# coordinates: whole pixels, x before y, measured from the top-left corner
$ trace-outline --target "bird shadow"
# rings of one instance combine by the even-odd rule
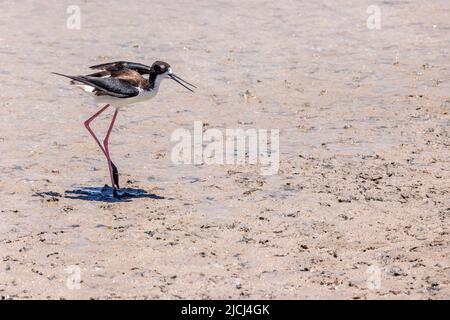
[[[140,199],[144,198],[153,199],[166,199],[163,197],[155,194],[149,193],[143,189],[133,188],[124,188],[120,189],[121,197],[112,197],[112,188],[106,185],[103,187],[82,187],[71,190],[66,190],[63,198],[71,199],[87,201],[110,202],[129,202],[135,199]]]

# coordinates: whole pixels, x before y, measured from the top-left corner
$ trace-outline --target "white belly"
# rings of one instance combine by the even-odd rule
[[[152,99],[157,94],[157,90],[153,90],[151,91],[141,91],[137,96],[130,98],[120,98],[108,96],[95,96],[95,102],[99,104],[109,104],[114,107],[119,108],[131,105],[137,103]]]

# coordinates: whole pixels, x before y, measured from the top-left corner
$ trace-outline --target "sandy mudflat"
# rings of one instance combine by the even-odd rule
[[[0,3],[0,297],[13,299],[64,298],[249,298],[450,299],[450,233],[450,113],[450,4],[449,0],[411,1],[215,1],[178,2],[174,1],[115,1],[10,1]],[[120,59],[150,63],[159,58],[170,63],[174,71],[200,87],[193,96],[173,82],[165,81],[157,98],[120,113],[110,146],[124,187],[145,190],[148,195],[128,201],[109,201],[104,197],[83,193],[87,188],[98,189],[108,182],[106,162],[82,124],[96,109],[89,96],[68,86],[66,81],[50,74],[51,70],[75,75],[88,72],[87,66]],[[280,130],[280,169],[277,175],[262,176],[257,165],[175,165],[171,160],[171,133],[180,128],[192,130],[194,121],[202,121],[210,128],[272,128]],[[381,30],[369,30],[366,25],[368,5],[378,4],[381,10]],[[67,30],[67,6],[75,4],[81,8],[81,30]],[[66,285],[74,266],[80,270],[80,288]],[[99,118],[94,126],[100,134],[106,127],[112,113]]]

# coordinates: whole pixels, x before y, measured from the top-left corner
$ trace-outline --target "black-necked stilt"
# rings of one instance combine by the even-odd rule
[[[118,197],[122,195],[119,191],[119,176],[117,168],[111,160],[109,149],[109,137],[119,110],[121,107],[148,100],[154,97],[158,92],[160,84],[163,79],[169,78],[175,81],[187,89],[193,92],[188,86],[195,87],[195,86],[177,76],[173,73],[169,64],[161,61],[156,61],[150,66],[138,63],[121,61],[92,66],[91,69],[98,69],[102,71],[83,76],[70,76],[58,73],[54,74],[66,77],[72,80],[71,83],[80,87],[85,91],[93,94],[97,103],[107,104],[91,117],[83,123],[103,152],[107,159],[114,197]],[[90,127],[90,123],[98,116],[110,106],[116,107],[113,117],[102,145]]]

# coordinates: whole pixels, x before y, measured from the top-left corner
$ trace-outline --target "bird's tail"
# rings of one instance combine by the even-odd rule
[[[70,84],[78,87],[84,91],[87,92],[91,93],[94,92],[94,88],[95,89],[91,84],[81,77],[79,76],[72,76],[59,73],[55,72],[50,72],[53,74],[57,75],[71,79]]]
[[[50,72],[53,74],[68,78],[72,80],[81,82],[83,82],[79,80],[76,78],[80,78],[79,77],[67,75],[55,72]]]

